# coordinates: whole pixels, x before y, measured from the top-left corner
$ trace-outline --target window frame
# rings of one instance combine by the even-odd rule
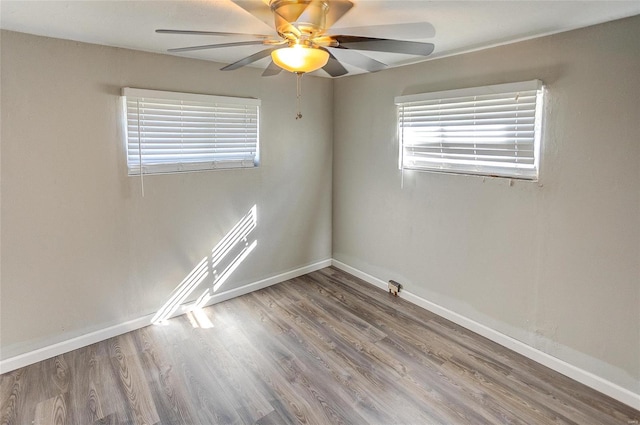
[[[260,112],[261,100],[253,98],[233,97],[188,93],[154,90],[125,87],[121,93],[125,153],[129,176],[147,175],[243,168],[254,168],[259,166]],[[194,150],[184,152],[184,136],[169,140],[165,137],[163,142],[156,141],[156,148],[149,148],[163,151],[167,158],[161,161],[144,158],[144,135],[141,139],[131,134],[142,126],[140,120],[140,102],[162,104],[174,111],[162,111],[167,113],[176,112],[167,119],[183,125],[171,128],[175,135],[180,127],[184,128],[184,114],[179,114],[178,102],[182,103],[185,108],[198,109],[203,115],[202,127],[209,126],[208,130],[214,130],[198,139],[212,139],[198,142],[200,151],[204,149],[211,152],[193,154]],[[224,142],[215,134],[220,125],[233,126],[232,130],[237,132],[245,129],[246,133],[244,138],[233,135]],[[130,123],[131,115],[137,115],[138,123]],[[231,113],[240,115],[234,117],[237,123],[231,123]],[[197,160],[185,159],[189,156],[202,156]],[[158,147],[165,142],[172,147]],[[132,101],[138,102],[130,112]],[[220,148],[221,142],[231,147]],[[170,154],[175,154],[174,158],[168,159]],[[245,124],[239,123],[242,119],[246,120]],[[180,143],[183,147],[179,149]]]
[[[537,181],[539,177],[545,88],[541,80],[528,81],[415,94],[396,97],[399,154],[398,161],[399,169],[432,172],[499,177]],[[438,121],[427,120],[436,117],[435,111],[440,107],[438,102],[451,102],[460,103],[465,98],[478,98],[485,102],[492,102],[502,99],[508,107],[509,97],[514,97],[514,105],[518,104],[520,93],[526,93],[534,93],[535,103],[532,108],[533,114],[533,123],[527,125],[533,133],[529,141],[521,142],[520,147],[527,147],[532,156],[522,157],[524,163],[518,161],[518,142],[522,137],[507,142],[509,137],[501,137],[505,140],[493,144],[503,143],[507,146],[511,145],[516,159],[512,162],[507,161],[507,154],[497,154],[492,161],[488,160],[489,155],[477,154],[478,159],[467,159],[456,161],[453,157],[471,156],[471,150],[481,151],[490,149],[482,149],[483,140],[475,135],[465,138],[474,140],[466,143],[475,147],[460,147],[460,143],[449,142],[444,139],[454,140],[458,136],[451,132],[460,124],[435,125]],[[427,109],[423,118],[417,118],[423,126],[437,128],[432,134],[440,135],[430,137],[430,142],[412,142],[412,152],[440,147],[441,153],[439,160],[433,152],[425,155],[426,159],[420,160],[417,154],[413,156],[413,163],[409,163],[408,156],[406,129],[412,127],[406,125],[405,108],[412,105],[417,111],[420,107]],[[473,132],[484,130],[476,122],[474,117],[473,123],[465,126],[473,128]],[[452,155],[453,149],[459,149],[462,154]],[[512,125],[518,126],[516,118]],[[518,129],[510,132],[518,133]],[[518,112],[517,106],[513,111]],[[466,128],[466,132],[472,131]]]

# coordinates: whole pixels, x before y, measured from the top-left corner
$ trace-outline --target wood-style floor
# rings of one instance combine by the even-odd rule
[[[331,267],[203,310],[213,327],[205,328],[207,320],[184,316],[171,320],[166,326],[152,326],[95,344],[0,376],[1,424],[40,425],[74,424],[85,425],[200,424],[540,424],[634,424],[640,417],[640,412],[596,392],[435,315]]]

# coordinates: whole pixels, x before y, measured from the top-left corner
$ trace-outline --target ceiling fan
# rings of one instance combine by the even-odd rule
[[[253,38],[256,40],[240,41],[169,49],[169,53],[253,45],[263,45],[268,47],[260,51],[226,66],[222,70],[235,70],[271,55],[271,62],[263,72],[263,76],[277,75],[283,69],[300,75],[322,69],[334,78],[349,73],[341,61],[369,72],[374,72],[387,68],[386,64],[358,52],[363,51],[395,53],[424,56],[430,55],[434,49],[434,45],[429,43],[373,37],[329,34],[329,29],[353,7],[354,3],[349,0],[269,0],[271,1],[231,0],[237,5],[269,25],[274,25],[277,35],[249,34],[227,32],[157,29],[156,33],[222,36],[241,36]],[[340,55],[340,61],[332,54],[333,49],[343,49],[350,52]]]

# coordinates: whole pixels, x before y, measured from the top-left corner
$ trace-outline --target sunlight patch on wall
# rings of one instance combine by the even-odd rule
[[[196,308],[202,308],[212,298],[214,293],[220,288],[253,250],[257,245],[257,239],[250,243],[247,239],[249,235],[255,228],[257,224],[257,210],[255,204],[247,214],[212,251],[212,266],[214,279],[212,288],[206,290],[198,299],[196,303]],[[229,258],[234,258],[230,261],[222,261]],[[234,252],[236,255],[232,257],[230,253]]]
[[[194,327],[203,328],[214,327],[201,308],[206,305],[213,296],[256,247],[257,240],[248,243],[248,237],[257,226],[257,208],[255,204],[222,239],[213,249],[211,255],[204,258],[174,290],[169,299],[158,311],[150,322],[154,324],[160,324],[174,316],[179,307],[182,306],[207,277],[209,282],[205,291],[190,305],[188,318]]]
[[[159,323],[169,318],[187,298],[201,283],[209,274],[207,257],[205,257],[189,274],[173,292],[170,298],[154,316],[151,321],[153,323]]]

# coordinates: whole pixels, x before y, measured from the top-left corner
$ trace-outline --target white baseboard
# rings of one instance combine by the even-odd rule
[[[332,259],[328,259],[287,272],[283,273],[249,284],[214,295],[207,303],[206,306],[208,306],[259,290],[312,272],[332,265]]]
[[[150,325],[153,313],[139,318],[112,326],[35,350],[0,361],[0,375],[67,352],[77,349]],[[330,266],[332,263],[332,259],[328,259],[264,279],[214,295],[206,305],[211,305],[253,292],[302,275]],[[187,310],[179,309],[173,317],[186,313]]]
[[[640,411],[640,395],[587,371],[577,367],[506,335],[499,332],[471,319],[425,299],[406,290],[402,290],[402,298],[440,316],[493,341],[526,357],[558,372]],[[388,290],[388,283],[339,261],[333,260],[332,265],[369,283],[386,291]]]
[[[108,327],[57,343],[47,346],[12,357],[0,361],[0,374],[3,374],[70,351],[77,349],[105,340],[109,338],[129,332],[149,325],[153,315],[149,315],[143,317]]]

